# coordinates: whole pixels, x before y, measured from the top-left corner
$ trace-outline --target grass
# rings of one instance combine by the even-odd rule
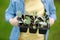
[[[9,23],[6,23],[5,18],[5,11],[9,4],[9,0],[0,0],[0,40],[8,40],[9,39],[9,35],[12,27]]]
[[[5,21],[5,11],[9,4],[9,0],[0,0],[0,40],[9,40],[9,38],[12,27],[10,24]],[[58,1],[55,1],[55,3],[57,10],[56,8],[57,12],[57,19],[54,25],[51,27],[49,35],[49,40],[60,40],[60,7],[59,9],[60,5]]]
[[[57,18],[57,19],[54,25],[51,27],[49,36],[49,40],[60,40],[60,13],[59,15],[60,11],[60,7],[59,9],[60,6],[58,1],[55,1],[56,10],[57,14],[56,12]]]

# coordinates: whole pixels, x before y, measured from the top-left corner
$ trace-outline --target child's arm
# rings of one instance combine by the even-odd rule
[[[54,0],[49,0],[50,2],[49,1],[49,6],[50,18],[50,24],[53,25],[55,20],[56,20],[56,9],[54,4]]]
[[[10,1],[9,7],[7,8],[5,16],[6,20],[7,21],[11,24],[15,26],[17,26],[18,22],[16,15],[15,6],[15,2],[12,1],[14,0]]]

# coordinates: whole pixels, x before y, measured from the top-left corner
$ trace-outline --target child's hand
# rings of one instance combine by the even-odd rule
[[[50,24],[51,27],[54,23],[54,19],[53,18],[49,18]]]
[[[18,25],[17,15],[15,18],[11,18],[9,21],[11,25],[15,26],[19,26]]]

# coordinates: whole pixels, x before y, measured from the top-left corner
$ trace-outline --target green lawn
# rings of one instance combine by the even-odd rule
[[[9,36],[12,26],[8,23],[6,23],[5,16],[5,11],[9,4],[9,0],[0,0],[0,40],[8,40]]]
[[[60,5],[58,1],[55,1],[56,9],[56,13],[57,11],[56,16],[57,14],[57,19],[54,25],[51,27],[49,36],[49,40],[60,40],[60,13],[59,15],[60,11],[60,7],[59,9]]]
[[[9,40],[9,37],[12,27],[10,24],[5,21],[5,11],[9,4],[9,0],[0,0],[0,40]],[[60,5],[58,1],[55,1],[55,3],[57,10],[56,8],[57,12],[57,19],[54,25],[51,27],[49,36],[49,40],[60,40],[60,13],[59,15],[60,11],[60,7],[59,9]]]

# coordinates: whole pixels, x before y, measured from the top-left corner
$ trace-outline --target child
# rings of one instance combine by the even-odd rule
[[[48,13],[49,13],[49,17],[50,25],[53,25],[55,20],[56,20],[56,10],[54,4],[54,0],[10,0],[10,4],[6,11],[6,16],[5,14],[6,19],[10,24],[14,26],[11,33],[10,38],[10,40],[18,40],[20,36],[20,30],[19,32],[18,22],[16,14],[17,11],[20,11],[23,15],[25,11],[26,11],[32,14],[33,11],[37,11],[38,15],[37,13],[37,16],[41,16],[39,15],[43,16],[44,14],[44,10],[45,8]],[[46,35],[46,36],[45,40],[48,40],[48,36],[49,30],[47,30]]]

